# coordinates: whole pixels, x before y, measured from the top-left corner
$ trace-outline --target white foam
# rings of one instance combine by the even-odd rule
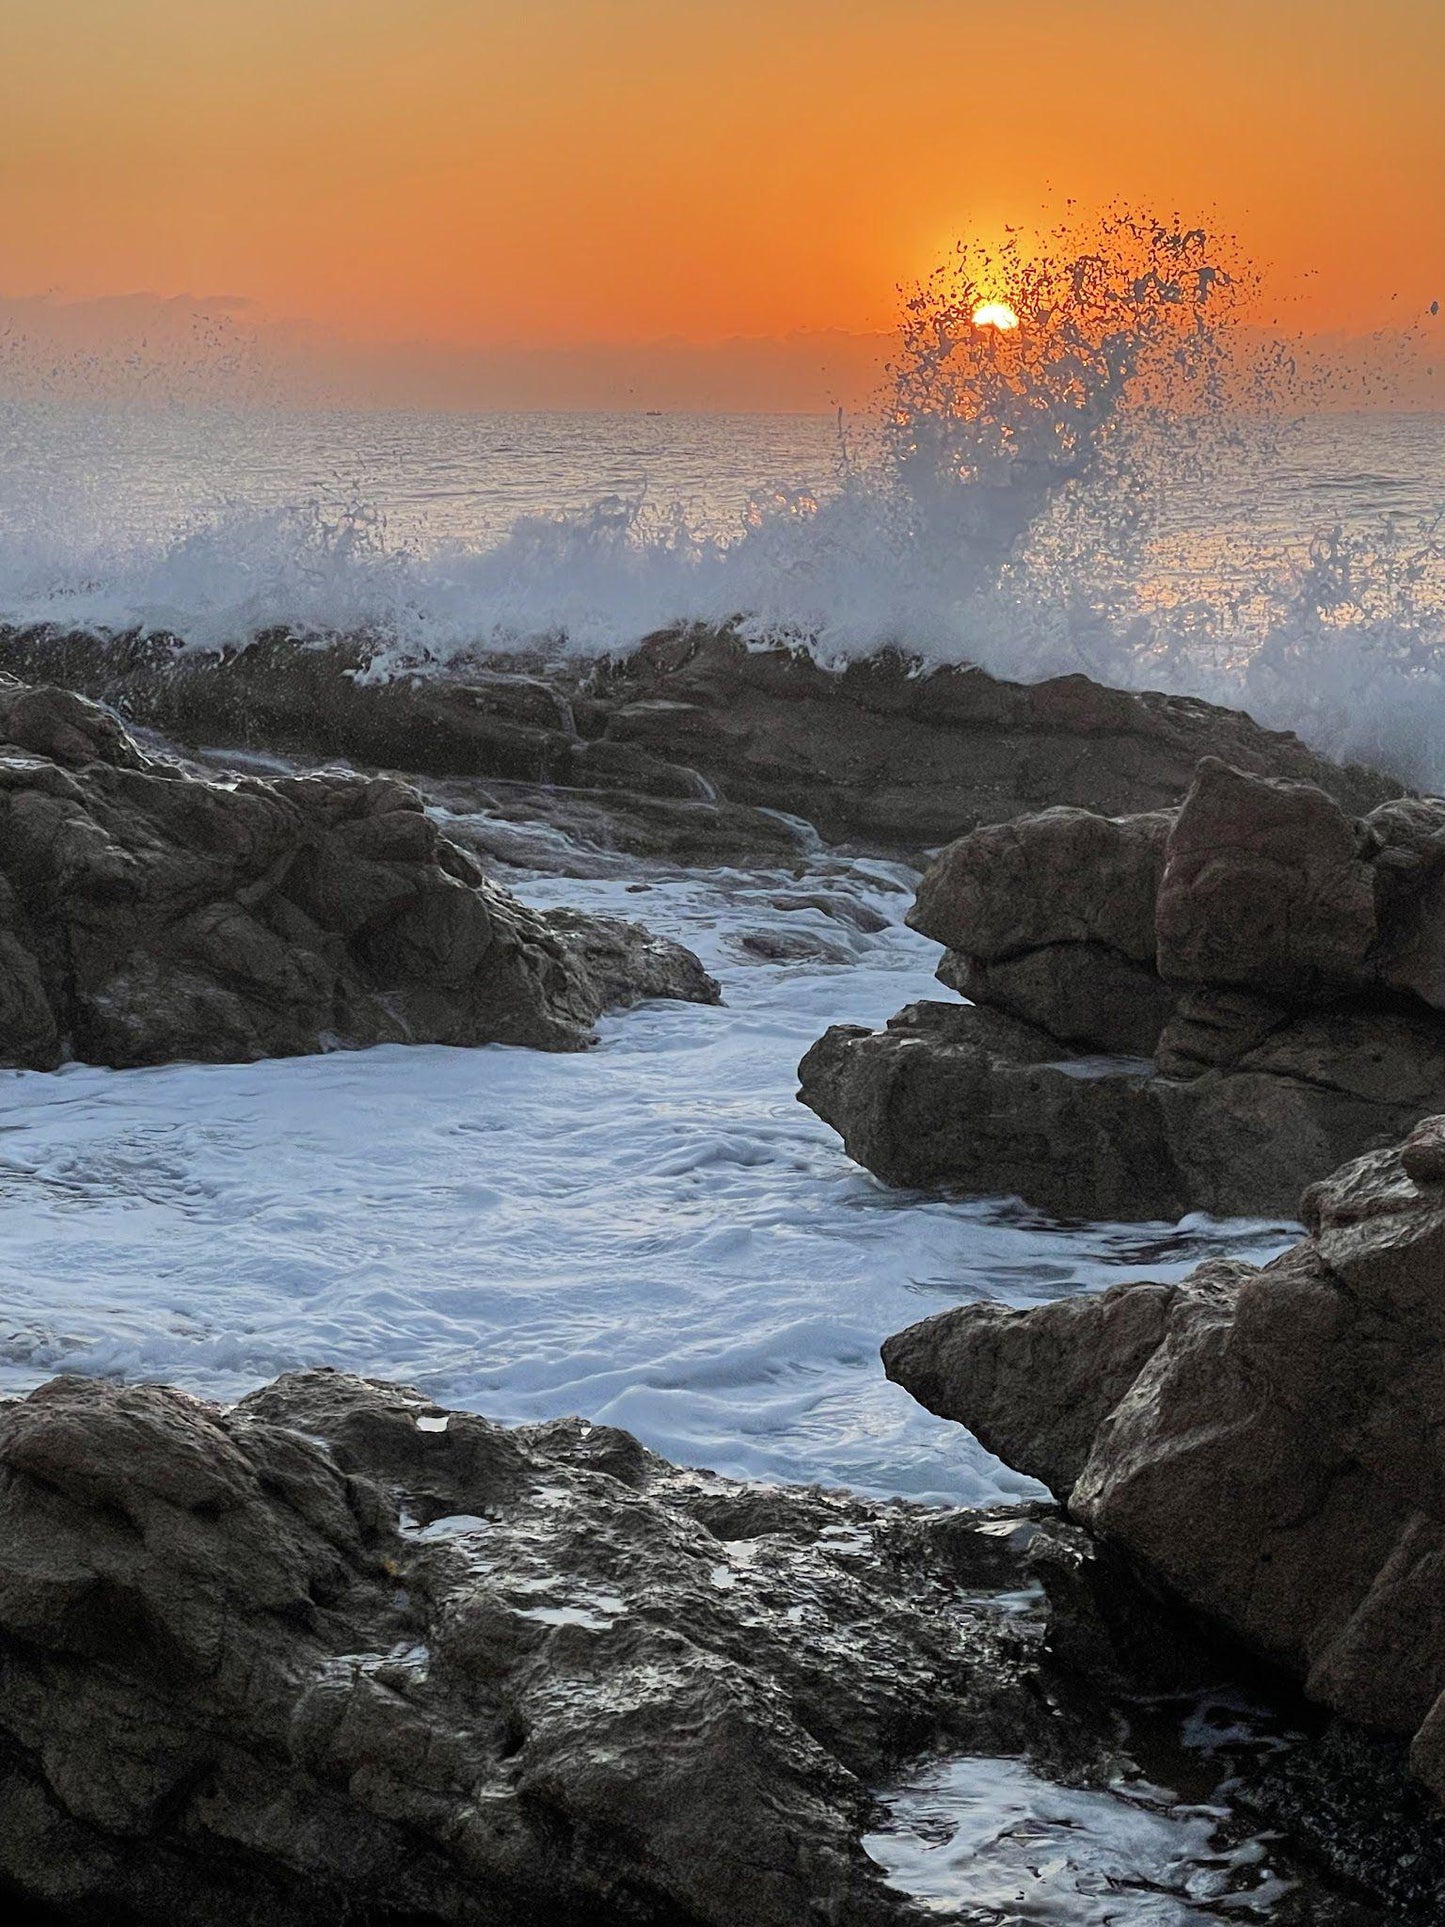
[[[1180,1805],[1172,1793],[1140,1782],[1096,1790],[1064,1788],[1039,1777],[1022,1761],[965,1757],[930,1764],[910,1782],[881,1796],[890,1824],[864,1838],[864,1848],[888,1873],[889,1883],[943,1914],[965,1907],[991,1919],[1079,1927],[1201,1927],[1206,1920],[1266,1920],[1288,1885],[1269,1871],[1258,1839],[1224,1846],[1215,1832],[1225,1815],[1221,1808]]]
[[[844,1482],[870,1492],[986,1502],[1035,1490],[884,1380],[876,1348],[892,1330],[979,1293],[1026,1303],[1132,1276],[1176,1277],[1213,1250],[1275,1251],[1282,1239],[1245,1226],[1053,1228],[1010,1204],[955,1203],[890,1191],[848,1161],[835,1135],[795,1100],[797,1059],[832,1021],[879,1022],[909,1000],[941,992],[929,973],[938,949],[902,926],[907,876],[875,863],[844,873],[822,856],[810,889],[849,894],[890,921],[876,936],[834,923],[851,964],[765,965],[737,949],[740,934],[794,922],[772,902],[801,888],[794,875],[656,875],[642,896],[618,880],[523,880],[530,898],[636,917],[696,945],[726,988],[724,1008],[659,1003],[603,1022],[601,1048],[581,1055],[403,1046],[241,1066],[174,1066],[120,1073],[85,1067],[0,1077],[0,1195],[7,1218],[0,1291],[0,1390],[23,1391],[60,1369],[168,1380],[227,1399],[294,1367],[328,1364],[420,1386],[433,1401],[519,1422],[574,1412],[629,1428],[668,1457],[746,1477]]]
[[[1237,704],[1332,751],[1388,764],[1417,781],[1445,785],[1445,553],[1437,528],[1445,497],[1445,416],[1332,416],[1256,433],[1216,423],[1212,441],[1197,425],[1176,453],[1153,433],[1125,483],[1097,470],[1046,499],[1019,555],[1001,577],[981,568],[953,516],[927,512],[886,466],[829,475],[828,425],[740,423],[697,433],[682,421],[640,455],[629,492],[596,500],[597,468],[634,445],[625,419],[604,435],[587,421],[474,425],[470,442],[455,418],[325,418],[325,432],[284,417],[174,418],[123,431],[114,417],[10,407],[11,458],[0,470],[0,620],[173,631],[199,646],[243,642],[268,627],[373,637],[381,663],[446,671],[481,648],[541,644],[584,654],[624,648],[672,620],[742,621],[749,636],[803,641],[829,662],[897,643],[932,663],[966,659],[1022,680],[1079,670],[1124,687],[1159,687]],[[356,476],[351,484],[318,481],[319,441]],[[740,452],[722,484],[714,473],[731,431]],[[784,485],[802,461],[812,463],[812,487]],[[756,464],[754,500],[736,470],[744,456]],[[525,485],[507,483],[524,458],[533,462]]]

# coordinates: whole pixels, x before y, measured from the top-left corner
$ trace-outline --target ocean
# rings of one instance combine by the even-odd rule
[[[721,1007],[657,1003],[605,1021],[589,1054],[398,1047],[254,1064],[0,1074],[0,1395],[22,1393],[60,1371],[156,1379],[227,1400],[292,1368],[326,1364],[416,1384],[440,1402],[515,1421],[575,1412],[627,1428],[669,1457],[746,1478],[843,1484],[870,1494],[980,1505],[1036,1495],[1039,1489],[883,1380],[879,1341],[931,1311],[986,1295],[1020,1306],[1135,1278],[1177,1279],[1210,1255],[1265,1259],[1294,1241],[1295,1227],[1193,1218],[1161,1225],[1054,1223],[1008,1199],[959,1201],[885,1189],[795,1097],[797,1059],[831,1022],[879,1023],[908,1001],[936,994],[938,948],[903,923],[917,878],[902,866],[814,849],[798,870],[681,868],[557,846],[558,859],[499,873],[526,900],[637,918],[695,948],[724,987]],[[0,621],[166,630],[197,646],[240,645],[265,628],[371,637],[379,664],[444,676],[489,646],[607,651],[679,617],[728,618],[838,658],[894,642],[931,661],[967,658],[1024,678],[1067,670],[1239,700],[1316,741],[1445,784],[1445,653],[1436,518],[1445,498],[1445,416],[1375,415],[1157,426],[1142,454],[1031,502],[1025,538],[1000,573],[978,567],[980,529],[1000,503],[966,477],[904,491],[854,425],[809,417],[213,415],[0,405]],[[1263,1840],[1219,1846],[1220,1812],[1144,1785],[1061,1792],[1014,1762],[934,1762],[884,1798],[894,1818],[869,1851],[926,1903],[1019,1909],[1018,1918],[1147,1927],[1270,1917],[1280,1893]]]
[[[820,848],[809,861],[814,886],[885,926],[870,936],[840,915],[777,908],[794,876],[615,861],[594,879],[507,870],[503,879],[527,899],[639,916],[698,950],[724,985],[725,1007],[657,1006],[605,1023],[601,1050],[574,1061],[515,1051],[385,1050],[281,1064],[7,1076],[0,1087],[0,1185],[9,1203],[0,1387],[16,1391],[59,1369],[144,1374],[229,1398],[293,1365],[330,1362],[418,1381],[436,1396],[512,1420],[571,1411],[629,1426],[662,1452],[740,1475],[842,1481],[869,1492],[987,1501],[1025,1488],[955,1428],[940,1429],[879,1375],[877,1342],[924,1311],[976,1294],[1028,1299],[1128,1276],[1177,1275],[1209,1251],[1275,1252],[1289,1228],[1190,1223],[1183,1227],[1052,1226],[1016,1207],[902,1199],[850,1164],[834,1136],[794,1099],[796,1060],[830,1022],[878,1022],[934,985],[938,948],[903,926],[914,878],[886,865],[845,861]],[[663,621],[690,614],[756,616],[764,585],[772,624],[839,654],[892,638],[936,658],[963,654],[962,620],[1001,617],[1003,601],[945,602],[888,516],[896,504],[840,469],[840,424],[808,417],[198,415],[9,407],[0,500],[0,618],[163,627],[193,641],[238,643],[270,624],[375,635],[379,649],[441,675],[480,643],[541,638],[558,648],[623,647]],[[1269,462],[1230,466],[1227,439],[1180,473],[1161,471],[1147,541],[1127,554],[1134,614],[1114,628],[1060,577],[1091,525],[1065,514],[1030,565],[1035,651],[1011,631],[987,636],[989,666],[1030,674],[1105,654],[1118,678],[1210,690],[1209,641],[1240,641],[1272,570],[1376,553],[1391,518],[1420,540],[1445,492],[1445,416],[1321,416],[1271,434]],[[1319,724],[1323,657],[1299,625],[1251,645],[1277,658],[1274,687],[1299,727]],[[894,542],[898,579],[876,571],[866,634],[822,563],[852,539],[854,568],[868,543]],[[1417,632],[1434,586],[1427,572],[1397,587],[1392,648],[1418,647],[1417,684],[1430,690],[1437,668]],[[1201,605],[1219,619],[1192,651],[1163,649],[1148,614]],[[742,941],[761,930],[812,937],[816,955],[763,963]],[[1424,733],[1433,756],[1430,707],[1418,701],[1393,723],[1397,748]],[[1355,647],[1350,619],[1336,607],[1335,652]]]
[[[877,421],[808,416],[307,414],[146,410],[0,402],[0,620],[166,629],[200,645],[235,644],[275,624],[314,634],[367,632],[397,661],[440,669],[478,649],[544,645],[589,653],[621,649],[678,618],[743,619],[757,635],[798,637],[830,659],[897,644],[930,660],[968,659],[1025,680],[1079,669],[1124,686],[1172,688],[1239,704],[1333,752],[1389,765],[1417,783],[1445,782],[1445,414],[1354,413],[1168,420],[1104,445],[1079,479],[1028,491],[947,468],[890,470]],[[1027,529],[1003,574],[979,567],[979,525],[1000,509]]]

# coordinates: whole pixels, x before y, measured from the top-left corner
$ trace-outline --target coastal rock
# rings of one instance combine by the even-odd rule
[[[582,1048],[601,1009],[651,994],[716,999],[716,987],[686,951],[628,925],[543,918],[489,880],[470,856],[443,836],[412,789],[389,779],[334,775],[206,782],[148,758],[108,714],[67,692],[0,684],[0,720],[12,742],[0,748],[0,1063],[50,1069],[66,1055],[117,1067],[171,1060],[238,1061],[386,1042],[515,1043],[553,1049]]]
[[[66,689],[31,686],[6,678],[0,680],[0,745],[11,746],[74,769],[98,762],[121,768],[147,768],[147,760],[118,719],[99,706]]]
[[[1374,888],[1379,935],[1370,966],[1383,983],[1418,998],[1433,1008],[1445,1010],[1445,798],[1412,796],[1379,806],[1363,820]]]
[[[1062,1217],[1177,1217],[1182,1209],[1183,1185],[1164,1135],[1146,1066],[1102,1071],[1066,1059],[1059,1043],[1040,1030],[984,1008],[928,1002],[909,1006],[878,1033],[854,1026],[833,1026],[807,1053],[799,1066],[800,1098],[839,1133],[850,1156],[888,1183],[909,1187],[960,1186],[982,1195],[1018,1195]]]
[[[907,1007],[880,1030],[834,1025],[799,1063],[799,1097],[841,1136],[848,1154],[888,1184],[1015,1197],[1062,1218],[1173,1219],[1192,1209],[1229,1217],[1292,1214],[1302,1173],[1326,1172],[1361,1148],[1387,1142],[1445,1099],[1445,1036],[1438,1025],[1395,1012],[1297,1016],[1221,1067],[1165,1078],[1145,1060],[1079,1056],[1045,1030],[984,1007],[927,1002]]]
[[[1179,990],[1161,980],[1149,967],[1096,943],[1050,943],[996,963],[985,962],[956,951],[947,952],[936,973],[940,981],[974,1003],[999,1010],[1042,1029],[1062,1043],[1131,1058],[1150,1058],[1170,1028],[1178,1035]]]
[[[542,912],[544,922],[582,966],[602,1009],[625,1009],[652,998],[717,1005],[722,1001],[721,989],[692,952],[672,940],[658,936],[643,925],[622,919],[598,916],[569,909]]]
[[[1138,962],[1152,964],[1156,953],[1155,905],[1175,814],[1164,811],[1113,819],[1078,808],[1054,807],[1035,815],[981,827],[944,850],[924,875],[908,922],[933,940],[988,964],[1050,945],[1089,942]]]
[[[1445,1350],[1445,1117],[1430,1117],[1397,1146],[1359,1158],[1307,1190],[1301,1212],[1311,1235],[1269,1266],[1210,1263],[1180,1285],[1132,1284],[1028,1312],[969,1304],[913,1326],[884,1345],[885,1369],[932,1410],[963,1423],[1017,1467],[1044,1479],[1079,1519],[1273,1664],[1287,1669],[1323,1707],[1410,1741],[1415,1772],[1445,1800]]]
[[[130,719],[186,743],[348,758],[358,763],[449,778],[478,778],[576,794],[589,807],[630,821],[676,817],[679,836],[735,849],[754,834],[761,849],[777,847],[779,811],[812,824],[828,839],[914,856],[972,828],[1061,804],[1110,815],[1172,807],[1185,790],[1200,756],[1214,754],[1242,771],[1314,781],[1355,814],[1402,792],[1390,777],[1318,757],[1290,734],[1265,730],[1243,714],[1184,697],[1116,691],[1077,674],[1024,686],[965,665],[930,668],[892,651],[830,670],[803,649],[752,646],[730,630],[692,626],[663,631],[614,661],[484,657],[437,675],[383,673],[360,644],[315,647],[282,634],[218,655],[183,648],[161,636],[106,638],[35,628],[3,634],[6,661],[19,675],[62,683],[113,704]]]
[[[973,827],[1056,805],[1072,805],[1109,815],[1176,804],[1201,756],[1212,753],[1243,769],[1316,781],[1355,811],[1400,792],[1388,778],[1321,760],[1289,734],[1263,730],[1247,716],[1194,700],[1111,689],[1078,674],[1027,685],[1002,681],[970,665],[927,669],[913,659],[889,651],[830,671],[804,651],[752,648],[726,631],[693,628],[662,633],[601,671],[589,692],[600,705],[608,736],[684,758],[736,801],[784,809],[811,822],[827,837],[906,853],[933,847]]]
[[[1205,758],[1179,810],[1116,820],[1064,808],[974,831],[944,851],[924,877],[909,922],[949,947],[937,971],[942,982],[1008,1023],[948,1005],[913,1007],[879,1033],[831,1030],[800,1065],[800,1096],[842,1135],[849,1152],[887,1182],[1012,1195],[1057,1214],[1148,1218],[1197,1209],[1230,1216],[1291,1212],[1301,1183],[1397,1138],[1423,1114],[1445,1106],[1445,800],[1406,798],[1353,821],[1318,787],[1240,772]]]
[[[0,1884],[73,1920],[162,1919],[187,1927],[322,1927],[354,1920],[671,1927],[902,1927],[923,1917],[862,1849],[875,1786],[905,1758],[940,1742],[974,1753],[1028,1754],[1059,1772],[1100,1754],[1044,1690],[1038,1630],[979,1595],[1023,1582],[1014,1542],[1033,1531],[1025,1514],[937,1513],[810,1491],[747,1487],[669,1466],[625,1433],[571,1419],[507,1430],[400,1388],[325,1372],[286,1377],[227,1411],[164,1388],[62,1378],[0,1408]]]
[[[1313,784],[1285,783],[1242,773],[1211,757],[1202,762],[1168,835],[1166,863],[1158,886],[1155,918],[1158,972],[1169,981],[1245,986],[1258,993],[1294,996],[1359,988],[1376,934],[1375,891],[1370,867],[1361,854],[1364,835],[1331,798]]]
[[[711,798],[672,798],[619,790],[602,792],[557,785],[488,780],[484,789],[477,780],[417,777],[413,784],[428,802],[447,811],[446,834],[487,862],[500,862],[560,875],[610,875],[634,869],[636,859],[702,867],[730,867],[762,863],[787,868],[802,860],[809,832],[775,814]],[[225,752],[212,753],[224,764]]]

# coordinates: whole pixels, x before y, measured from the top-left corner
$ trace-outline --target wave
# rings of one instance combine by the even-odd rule
[[[200,648],[242,644],[263,631],[368,638],[375,672],[453,672],[481,653],[524,648],[587,654],[620,651],[675,621],[733,622],[753,641],[803,644],[828,663],[898,646],[925,663],[965,660],[1023,681],[1079,670],[1124,687],[1160,687],[1237,704],[1335,754],[1381,763],[1422,784],[1445,785],[1445,538],[1417,480],[1400,493],[1343,445],[1284,522],[1265,527],[1271,484],[1293,480],[1289,411],[1303,402],[1283,351],[1243,335],[1237,319],[1251,283],[1226,241],[1117,210],[1085,235],[1059,231],[1046,246],[1014,237],[993,254],[967,248],[906,301],[890,388],[873,422],[844,442],[822,486],[759,489],[731,530],[639,491],[607,495],[579,512],[520,516],[498,539],[480,543],[400,541],[364,490],[321,492],[274,508],[235,503],[162,533],[84,542],[68,537],[65,516],[39,514],[0,539],[0,619],[111,631],[167,631]],[[1332,507],[1331,488],[1376,505],[1379,513],[1313,530],[1299,517]],[[1018,328],[978,327],[973,316],[985,300],[1008,305]]]

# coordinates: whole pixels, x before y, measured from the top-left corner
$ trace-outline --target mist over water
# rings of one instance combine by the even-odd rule
[[[928,663],[967,660],[1024,680],[1073,671],[1236,703],[1334,753],[1380,762],[1421,784],[1445,784],[1445,415],[1319,411],[1358,397],[1317,373],[1304,383],[1283,351],[1242,336],[1233,315],[1249,277],[1203,233],[1116,214],[1083,248],[1072,235],[1041,251],[967,249],[906,302],[890,388],[871,417],[324,414],[121,409],[0,400],[0,620],[174,632],[199,646],[241,643],[265,628],[373,637],[379,666],[455,670],[480,651],[524,645],[585,654],[616,650],[675,620],[736,621],[750,639],[801,641],[830,662],[896,644]],[[1022,318],[1015,332],[972,326],[975,300],[1004,296]]]

